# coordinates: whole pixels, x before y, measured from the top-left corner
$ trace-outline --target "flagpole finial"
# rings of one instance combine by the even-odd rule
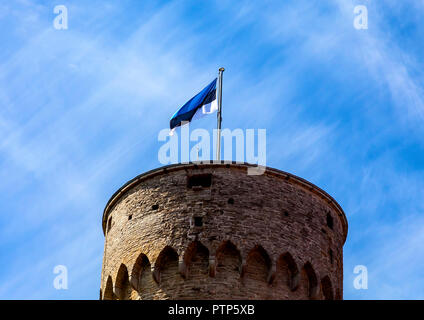
[[[219,67],[219,71],[223,71],[221,72],[225,71],[225,68],[221,67],[220,69]]]

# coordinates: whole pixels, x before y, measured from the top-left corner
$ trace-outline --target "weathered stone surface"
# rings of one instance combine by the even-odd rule
[[[101,299],[341,299],[343,291],[343,247],[347,234],[347,222],[342,209],[327,193],[301,178],[270,168],[263,175],[255,176],[247,175],[248,164],[180,164],[157,169],[139,176],[125,185],[111,198],[104,211],[103,226],[105,233],[105,243],[101,284]]]

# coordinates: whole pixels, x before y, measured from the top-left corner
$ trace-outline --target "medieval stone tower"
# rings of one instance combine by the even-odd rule
[[[112,197],[107,204],[103,214],[103,227],[105,242],[100,295],[100,299],[343,299],[343,247],[347,234],[347,220],[342,209],[333,198],[321,189],[305,180],[285,172],[268,167],[263,175],[247,175],[248,164],[194,164],[190,163],[167,166],[142,174],[122,186]]]

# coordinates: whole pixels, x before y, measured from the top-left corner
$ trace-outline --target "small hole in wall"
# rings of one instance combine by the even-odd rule
[[[132,214],[128,216],[128,220],[131,220],[132,218]]]
[[[233,198],[229,198],[228,200],[228,204],[233,205],[234,203],[234,199]]]
[[[158,204],[154,204],[153,206],[152,204],[152,210],[158,210],[159,206]]]
[[[187,176],[187,187],[190,188],[197,187],[201,187],[206,188],[211,187],[212,179],[212,174],[195,174],[197,175]]]
[[[287,211],[284,211],[284,216],[287,216],[285,217],[289,216],[289,213]]]
[[[326,217],[327,222],[327,226],[331,229],[333,229],[333,219],[330,213],[327,213],[327,219]]]
[[[332,249],[329,249],[329,255],[331,264],[333,264],[333,253]]]
[[[194,217],[194,224],[196,227],[200,227],[204,225],[203,224],[202,217]]]
[[[112,217],[110,217],[108,221],[107,233],[108,232],[109,232],[112,226]]]

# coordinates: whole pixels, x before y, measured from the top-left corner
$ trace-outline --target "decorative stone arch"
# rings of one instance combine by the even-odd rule
[[[328,275],[321,279],[321,290],[323,294],[323,298],[326,300],[334,300],[333,289],[331,281]]]
[[[113,281],[111,276],[108,276],[105,287],[103,298],[103,300],[116,300],[116,297],[113,291]]]
[[[208,274],[209,264],[209,249],[199,241],[192,241],[188,246],[183,254],[183,256],[180,260],[179,266],[179,270],[182,276],[187,279],[189,276],[193,263],[198,264],[198,267],[204,267],[206,274]],[[197,261],[199,257],[201,261]]]
[[[131,273],[130,277],[130,281],[133,287],[139,293],[139,298],[143,300],[152,299],[152,293],[157,285],[154,280],[150,261],[145,253],[140,253],[136,260]]]
[[[298,288],[299,284],[300,275],[298,267],[295,261],[292,256],[289,252],[286,252],[281,255],[280,256],[277,261],[277,269],[284,272],[284,281],[291,291],[295,291]]]
[[[209,249],[212,255],[214,253],[215,255],[223,249],[226,245],[233,246],[239,252],[241,256],[241,244],[236,239],[222,238],[224,239],[219,239],[220,242],[214,243]]]
[[[170,246],[165,246],[162,250],[158,256],[154,264],[153,271],[153,277],[156,282],[156,283],[160,284],[162,279],[161,275],[164,269],[175,262],[177,266],[177,271],[178,269],[178,254],[175,249]]]
[[[303,267],[301,273],[301,283],[300,285],[304,288],[309,299],[316,299],[318,296],[319,289],[317,276],[311,263],[310,262],[306,262]]]
[[[151,272],[151,266],[150,262],[148,258],[144,253],[140,253],[137,258],[133,266],[129,276],[129,279],[132,286],[135,290],[139,291],[140,282],[140,278],[143,272],[147,271],[146,270]]]
[[[248,297],[251,299],[272,299],[272,287],[270,286],[270,282],[273,278],[272,268],[273,264],[266,250],[261,245],[257,245],[249,251],[246,257],[246,262],[243,268],[242,275],[242,289],[243,295]]]
[[[271,272],[272,261],[269,256],[266,250],[260,245],[256,245],[255,247],[251,249],[247,255],[246,260],[246,264],[242,271],[242,277],[249,277],[250,274],[257,280],[262,280],[265,282],[269,282],[272,277],[270,276]],[[252,270],[250,269],[255,268]]]
[[[230,260],[232,260],[232,266],[237,269],[238,273],[241,274],[242,268],[242,257],[239,249],[234,245],[232,241],[226,240],[220,244],[215,253],[215,260],[216,258],[215,266],[215,270],[214,274],[219,271],[220,268]]]
[[[215,253],[215,259],[213,267],[213,274],[214,278],[209,278],[210,287],[215,289],[215,295],[220,297],[222,299],[242,299],[243,297],[241,278],[242,262],[242,256],[237,246],[231,240],[227,240],[220,243]]]
[[[128,270],[125,264],[122,263],[119,268],[116,277],[115,281],[114,292],[118,299],[121,300],[126,300],[131,299],[132,288],[130,283],[129,281],[129,277]]]

